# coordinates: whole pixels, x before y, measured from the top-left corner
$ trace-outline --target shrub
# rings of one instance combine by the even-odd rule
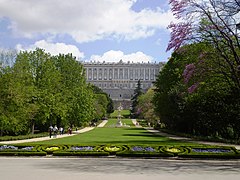
[[[108,156],[109,154],[108,152],[104,152],[90,151],[56,151],[52,153],[54,154],[52,155],[57,156]]]
[[[180,154],[184,153],[188,153],[189,151],[189,149],[185,147],[177,146],[160,146],[159,149],[159,151],[163,153],[172,154],[174,156],[178,156]]]
[[[63,145],[41,145],[36,149],[39,151],[44,151],[48,153],[46,154],[53,154],[54,151],[63,151],[69,149],[69,146]]]
[[[46,156],[47,153],[45,152],[39,152],[35,151],[29,152],[17,151],[13,152],[15,151],[5,151],[1,152],[0,150],[0,156]]]
[[[189,152],[185,152],[178,154],[179,157],[190,158],[209,158],[226,159],[233,159],[240,158],[240,152],[239,154],[235,147],[228,147],[210,146],[207,146],[203,147],[187,147],[191,150]]]

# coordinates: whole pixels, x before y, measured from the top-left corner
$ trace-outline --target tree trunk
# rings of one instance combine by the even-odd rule
[[[32,126],[31,133],[34,134],[34,130],[35,126],[34,120],[32,120]]]

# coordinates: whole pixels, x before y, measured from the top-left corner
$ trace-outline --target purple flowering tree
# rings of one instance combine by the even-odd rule
[[[186,85],[194,74],[195,68],[196,68],[194,64],[195,63],[191,63],[191,64],[186,65],[185,69],[183,73],[184,82]]]
[[[172,23],[168,26],[171,30],[171,38],[168,45],[167,50],[179,50],[183,45],[195,42],[203,42],[207,43],[214,48],[213,55],[214,53],[215,58],[211,59],[211,63],[214,63],[216,68],[211,70],[222,75],[227,82],[229,78],[232,81],[229,83],[238,95],[240,91],[240,44],[239,40],[240,34],[240,21],[239,17],[240,1],[238,0],[233,0],[229,1],[223,0],[205,0],[201,1],[197,0],[169,0],[169,4],[171,5],[171,9],[173,13],[179,21],[178,23]]]

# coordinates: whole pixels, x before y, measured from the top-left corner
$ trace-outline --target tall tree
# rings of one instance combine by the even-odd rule
[[[20,52],[16,58],[16,62],[13,67],[1,67],[0,74],[0,95],[1,99],[0,106],[0,121],[1,133],[2,135],[7,134],[24,134],[31,131],[33,133],[36,125],[40,130],[47,131],[50,124],[56,124],[59,126],[81,126],[84,122],[91,121],[94,117],[95,113],[94,100],[95,100],[93,90],[86,82],[84,68],[71,54],[65,55],[52,56],[41,49],[37,49],[34,51],[26,52]]]
[[[156,114],[154,110],[153,98],[155,93],[154,90],[154,88],[149,88],[148,91],[140,96],[139,95],[138,102],[138,106],[137,106],[141,111],[141,116],[149,123],[150,123],[155,126],[155,125],[159,125],[160,121],[159,122],[159,118]]]
[[[137,85],[134,91],[133,97],[131,98],[132,102],[131,109],[131,115],[133,118],[137,118],[140,113],[140,109],[137,108],[138,104],[138,100],[139,96],[141,96],[143,94],[141,85],[141,81],[139,80],[138,79]]]
[[[215,58],[210,59],[215,65],[215,67],[218,67],[216,73],[222,74],[224,79],[230,79],[232,83],[231,85],[234,92],[240,96],[240,75],[239,71],[240,67],[240,54],[239,31],[237,28],[239,24],[238,16],[239,12],[240,4],[238,0],[229,1],[223,0],[217,0],[219,1],[211,0],[200,1],[198,0],[168,0],[172,8],[172,11],[180,21],[179,23],[173,23],[168,27],[172,30],[171,35],[171,39],[168,46],[167,50],[173,49],[177,50],[183,45],[188,43],[197,42],[205,42],[214,48],[212,53],[215,54]]]

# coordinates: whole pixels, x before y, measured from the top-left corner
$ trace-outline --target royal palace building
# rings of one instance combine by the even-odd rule
[[[163,63],[125,63],[121,60],[117,63],[108,63],[102,62],[104,63],[94,62],[85,62],[83,63],[86,70],[87,82],[91,83],[97,86],[107,93],[111,99],[115,102],[121,102],[125,106],[130,106],[130,101],[134,93],[138,80],[140,80],[143,91],[147,91],[151,87],[153,86],[153,83],[156,79],[156,77],[163,66]]]

